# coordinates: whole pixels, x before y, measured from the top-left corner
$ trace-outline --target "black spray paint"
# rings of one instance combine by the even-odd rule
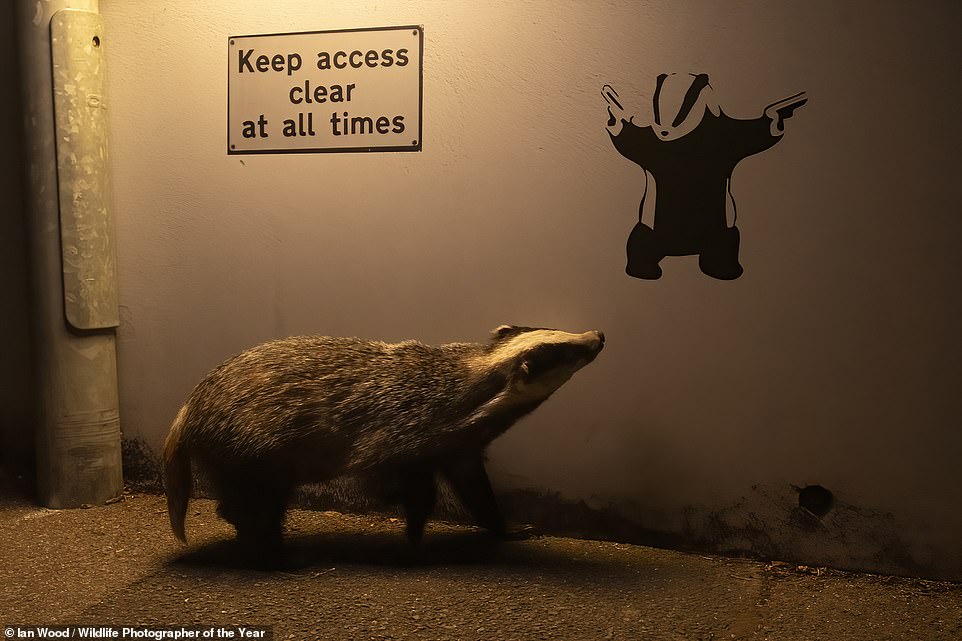
[[[633,115],[627,114],[616,91],[607,84],[601,92],[608,103],[608,130],[615,148],[625,157],[642,167],[645,173],[645,191],[642,197],[639,219],[628,239],[626,272],[632,277],[657,280],[663,274],[659,262],[666,256],[698,255],[700,270],[712,277],[725,280],[737,279],[743,271],[738,259],[740,236],[733,217],[729,224],[726,205],[730,198],[734,209],[730,186],[732,173],[739,160],[770,148],[782,138],[785,120],[808,101],[804,92],[766,106],[762,116],[752,119],[734,119],[724,113],[714,100],[707,74],[660,74],[653,96],[653,124],[646,126],[635,125]],[[654,220],[650,227],[642,220],[650,182],[656,187]]]

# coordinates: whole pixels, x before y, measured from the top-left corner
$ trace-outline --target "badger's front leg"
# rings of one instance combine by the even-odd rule
[[[448,483],[450,488],[477,525],[485,529],[498,538],[516,538],[507,532],[491,485],[484,466],[483,452],[453,456],[442,462],[413,464],[400,471],[395,480],[397,497],[403,508],[406,519],[406,531],[409,541],[416,546],[420,543],[425,525],[435,506],[436,500],[436,472],[440,471]]]
[[[505,525],[496,501],[494,493],[485,469],[483,451],[478,453],[462,454],[441,464],[441,472],[458,498],[477,524],[499,537],[506,537]]]

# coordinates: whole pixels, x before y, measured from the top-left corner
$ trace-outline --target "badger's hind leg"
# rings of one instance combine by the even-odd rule
[[[427,521],[434,509],[436,500],[436,489],[435,468],[430,465],[413,465],[402,470],[397,481],[400,502],[405,513],[406,525],[406,534],[411,544],[415,546],[419,545],[423,537],[423,532]]]
[[[221,485],[217,513],[234,526],[239,542],[259,553],[274,554],[280,552],[282,547],[284,518],[291,491],[291,484],[273,475],[242,472],[225,476]]]

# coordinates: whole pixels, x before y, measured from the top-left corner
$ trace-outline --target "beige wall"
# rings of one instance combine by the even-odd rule
[[[488,329],[505,322],[607,331],[608,348],[601,358],[491,449],[491,467],[499,490],[527,489],[617,515],[642,530],[670,534],[680,542],[833,564],[962,577],[961,395],[959,158],[959,8],[951,2],[554,2],[527,0],[496,2],[134,2],[102,0],[108,41],[111,166],[118,235],[122,314],[119,348],[123,432],[156,451],[179,404],[203,374],[230,354],[273,336],[315,333],[436,342],[484,338]],[[424,151],[416,154],[225,155],[227,35],[390,25],[424,24]],[[781,144],[740,164],[734,176],[745,275],[735,282],[714,281],[699,272],[696,258],[668,258],[663,279],[649,283],[624,276],[624,246],[643,188],[641,171],[611,148],[600,87],[608,82],[641,111],[648,103],[656,74],[670,70],[708,72],[721,106],[734,117],[754,117],[770,102],[805,89],[811,101],[796,113]],[[834,492],[839,506],[814,530],[798,523],[796,486],[820,484]]]

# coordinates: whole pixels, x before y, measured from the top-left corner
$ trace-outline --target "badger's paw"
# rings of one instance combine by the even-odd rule
[[[505,528],[498,531],[489,531],[490,535],[498,540],[507,542],[528,540],[534,538],[538,538],[542,536],[542,532],[533,525],[529,524],[524,524]]]

